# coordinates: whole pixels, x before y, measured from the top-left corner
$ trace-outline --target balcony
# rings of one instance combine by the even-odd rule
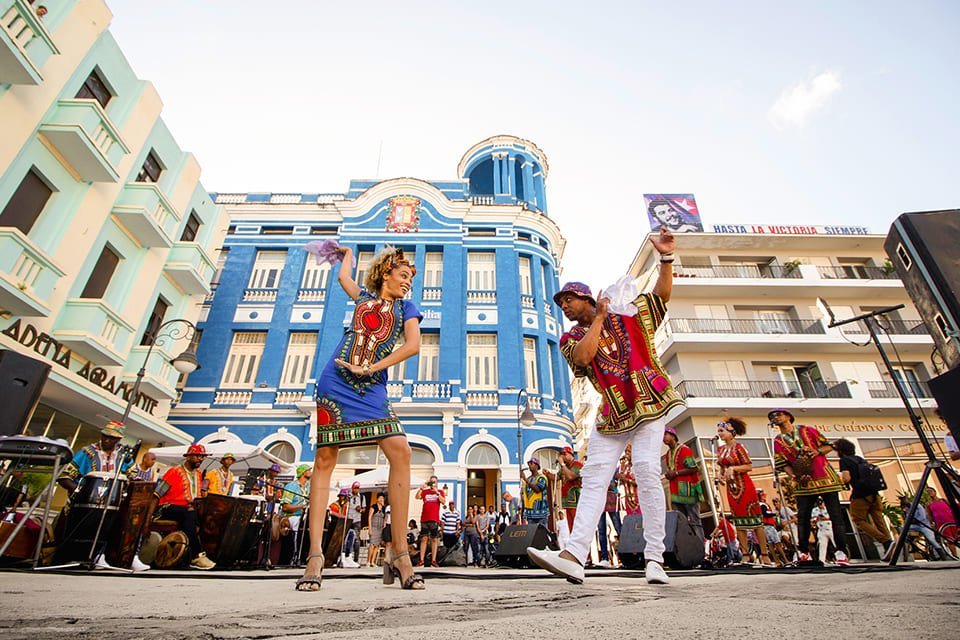
[[[325,301],[326,293],[326,289],[301,289],[298,291],[297,302],[308,302],[321,303]],[[255,290],[249,289],[247,291],[276,291],[274,290]],[[271,301],[276,299],[275,293]],[[244,299],[246,300],[246,291]]]
[[[396,399],[407,397],[414,402],[444,402],[459,401],[460,387],[459,382],[435,381],[422,381],[410,382],[390,381],[387,385],[387,394],[389,398]]]
[[[891,320],[880,317],[876,320],[880,327],[881,331],[891,335],[905,336],[912,335],[928,336],[929,335],[925,325],[921,320],[913,321]],[[862,320],[857,322],[839,327],[845,334],[868,334],[869,332]]]
[[[51,55],[60,53],[42,22],[29,3],[24,0],[15,0],[0,19],[0,82],[16,85],[39,85],[44,80],[38,68]]]
[[[136,346],[130,350],[130,356],[127,361],[126,369],[123,374],[123,378],[131,388],[135,381],[135,377],[141,366],[144,366],[145,374],[141,384],[140,391],[155,399],[175,399],[177,394],[175,387],[180,373],[171,365],[170,361],[174,356],[155,345],[149,360],[145,360],[149,349],[149,346]]]
[[[87,182],[119,182],[119,176],[116,168],[121,158],[130,151],[100,105],[93,99],[64,99],[59,101],[53,112],[39,130],[45,140],[61,161],[79,180]]]
[[[871,381],[866,383],[870,398],[883,399],[891,398],[896,399],[900,397],[894,382],[890,381]],[[933,396],[927,384],[919,381],[913,380],[904,383],[906,392],[908,398],[932,398]]]
[[[127,359],[128,351],[134,328],[121,318],[118,313],[100,299],[70,299],[64,304],[51,335],[63,344],[87,359],[100,366],[124,364]]]
[[[864,265],[849,265],[847,266],[828,267],[820,266],[817,267],[817,271],[821,279],[864,280],[897,280],[898,276],[895,271],[888,271],[884,268]]]
[[[424,302],[431,301],[440,301],[442,298],[442,287],[423,287],[422,299]]]
[[[244,290],[243,299],[244,302],[275,302],[277,297],[278,290],[274,288],[265,289],[263,288],[249,288]]]
[[[252,397],[252,391],[219,391],[215,393],[213,405],[226,405],[245,406],[251,403]]]
[[[466,299],[468,304],[480,304],[495,305],[497,301],[497,294],[496,290],[468,290],[466,293]]]
[[[810,382],[790,383],[779,380],[684,380],[674,386],[683,399],[694,398],[795,398],[847,399],[853,397],[845,382],[823,380]]]
[[[495,408],[499,406],[499,393],[496,391],[466,391],[466,406],[472,408]]]
[[[801,279],[801,273],[798,268],[773,265],[761,265],[745,264],[743,265],[716,265],[692,266],[676,265],[675,276],[682,278],[686,277],[695,278],[716,278],[725,279],[729,278],[744,279]]]
[[[535,301],[534,296],[525,294],[521,294],[520,299],[522,307],[528,309],[535,309]]]
[[[304,399],[304,393],[301,389],[296,391],[277,391],[275,396],[274,405],[277,406],[295,406]]]
[[[206,254],[198,243],[192,242],[179,241],[174,243],[173,247],[170,251],[164,269],[168,276],[189,295],[210,294],[210,283],[215,271],[214,263]]]
[[[826,331],[822,323],[817,320],[781,319],[718,319],[696,318],[672,318],[669,322],[671,331],[678,334],[694,334],[698,333],[721,334],[817,334],[824,335]]]
[[[181,218],[156,184],[135,182],[125,185],[112,209],[113,215],[133,236],[145,248],[159,247],[171,248]]]
[[[0,228],[0,306],[18,316],[48,316],[51,312],[49,301],[64,271],[53,262],[19,230],[11,227]]]

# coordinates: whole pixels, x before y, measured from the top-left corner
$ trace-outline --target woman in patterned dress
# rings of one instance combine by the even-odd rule
[[[414,304],[403,299],[411,290],[415,269],[400,249],[389,247],[380,252],[371,263],[361,289],[351,276],[353,258],[351,248],[339,248],[341,263],[337,282],[356,303],[350,326],[316,382],[317,420],[317,447],[310,496],[310,530],[317,535],[311,535],[310,553],[304,575],[297,582],[297,590],[317,591],[320,587],[323,565],[322,532],[327,497],[340,446],[377,441],[389,463],[388,495],[397,497],[392,501],[393,517],[399,522],[407,521],[411,451],[402,426],[392,410],[386,394],[387,369],[419,352],[421,315]],[[423,578],[413,572],[405,537],[399,535],[393,542],[393,556],[384,561],[384,584],[391,584],[395,576],[400,577],[404,589],[423,589]],[[394,346],[402,335],[405,342],[394,351]]]
[[[719,448],[717,461],[721,468],[721,476],[720,483],[725,485],[727,497],[732,515],[731,520],[736,529],[741,548],[745,555],[749,549],[747,531],[752,530],[761,550],[760,563],[772,565],[767,554],[767,545],[761,516],[762,512],[759,502],[756,488],[749,474],[752,469],[752,461],[745,447],[736,441],[736,437],[744,435],[746,431],[746,424],[741,418],[731,417],[718,424],[717,433],[723,445]]]

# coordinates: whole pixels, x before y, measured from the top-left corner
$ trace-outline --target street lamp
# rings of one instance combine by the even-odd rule
[[[536,422],[536,418],[530,408],[528,395],[525,388],[521,388],[517,395],[517,445],[518,465],[519,475],[518,475],[521,511],[522,513],[523,498],[522,500],[523,489],[522,485],[523,481],[523,464],[524,464],[522,452],[522,426],[528,427],[533,426]],[[523,401],[523,408],[521,413],[521,401]]]
[[[142,380],[146,373],[145,368],[153,349],[155,345],[164,346],[167,340],[176,341],[184,338],[191,339],[197,333],[197,327],[190,321],[183,319],[173,319],[161,324],[151,338],[148,350],[142,365],[137,374],[134,386],[128,397],[126,406],[120,422],[125,424],[129,416],[133,404],[136,400]],[[189,374],[201,367],[193,349],[188,345],[186,350],[169,362],[180,374]],[[164,334],[163,329],[170,327],[168,331]]]

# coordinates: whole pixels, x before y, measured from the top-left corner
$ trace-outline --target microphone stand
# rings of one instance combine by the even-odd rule
[[[732,552],[729,545],[731,541],[728,539],[726,534],[727,528],[721,525],[721,522],[726,520],[723,502],[723,494],[720,485],[721,476],[719,472],[720,466],[718,460],[718,437],[714,436],[710,441],[713,460],[714,490],[715,494],[714,507],[715,509],[718,501],[720,509],[717,525],[720,531],[720,537],[724,545],[725,554],[729,554],[728,559],[729,565],[733,564]]]
[[[100,515],[97,528],[91,544],[89,555],[84,567],[88,570],[93,570],[96,565],[96,551],[107,513],[109,509],[118,484],[118,480],[121,470],[128,459],[133,459],[140,447],[142,441],[138,441],[134,449],[126,445],[117,445],[116,450],[116,461],[113,478],[111,479],[102,511]]]
[[[789,523],[784,524],[783,520],[782,509],[787,507],[782,490],[782,484],[776,467],[775,448],[776,437],[779,435],[779,429],[773,422],[768,423],[770,435],[770,447],[773,476],[774,485],[780,500],[780,508],[776,513],[776,518],[781,522],[781,529],[789,529]],[[782,555],[786,557],[785,550]],[[794,537],[791,530],[791,538]],[[797,541],[792,541],[796,545]]]
[[[960,484],[960,477],[955,470],[938,459],[924,430],[922,421],[910,404],[903,380],[897,376],[895,370],[879,340],[876,329],[876,318],[904,307],[903,304],[880,309],[840,321],[836,320],[831,308],[823,301],[831,321],[827,327],[831,328],[862,321],[879,353],[902,402],[927,457],[927,461],[908,512],[905,516],[903,526],[898,537],[895,548],[889,562],[889,566],[895,566],[908,538],[911,525],[915,523],[915,516],[931,472],[937,475],[954,518],[954,522],[960,522],[960,495],[955,484]]]

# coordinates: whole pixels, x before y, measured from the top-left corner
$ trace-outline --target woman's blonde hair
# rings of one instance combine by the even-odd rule
[[[411,269],[413,276],[416,276],[416,267],[405,257],[403,249],[389,246],[378,253],[371,262],[364,279],[363,285],[371,294],[378,294],[385,278],[392,270],[399,266],[406,266]]]

